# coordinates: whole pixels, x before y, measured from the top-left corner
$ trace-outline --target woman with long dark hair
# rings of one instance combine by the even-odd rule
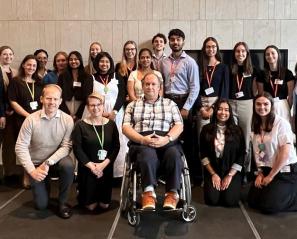
[[[152,72],[155,74],[163,81],[161,73],[158,71],[154,70],[154,68],[152,60],[152,53],[150,49],[146,48],[142,48],[139,52],[139,61],[138,65],[137,70],[131,72],[127,83],[127,89],[129,97],[129,101],[133,101],[143,97],[142,80],[145,75]],[[160,95],[163,95],[163,88],[161,85]]]
[[[202,50],[202,56],[200,60],[200,83],[199,104],[200,102],[198,117],[198,132],[200,132],[203,126],[209,123],[212,115],[213,111],[212,107],[215,101],[219,98],[229,99],[229,71],[227,66],[222,63],[222,59],[220,54],[219,45],[216,39],[212,37],[207,37],[203,43]]]
[[[257,168],[255,181],[253,182],[249,192],[248,199],[249,205],[254,208],[258,209],[265,213],[276,213],[282,211],[297,211],[297,160],[296,153],[294,149],[293,139],[290,124],[280,116],[274,113],[274,99],[269,93],[264,92],[255,97],[254,102],[252,122],[252,140],[254,157]]]
[[[37,73],[38,65],[38,61],[34,55],[27,55],[22,61],[19,68],[17,77],[10,81],[8,88],[8,98],[11,106],[14,111],[14,142],[16,142],[19,132],[23,122],[27,116],[34,112],[38,110],[42,107],[40,99],[42,93],[43,85]],[[23,184],[24,188],[30,188],[28,174],[24,174]]]
[[[245,143],[243,134],[241,128],[234,123],[232,109],[228,101],[224,99],[220,99],[215,103],[213,116],[210,123],[204,126],[201,132],[200,136],[201,150],[200,148],[202,165],[205,167],[204,174],[204,195],[205,203],[209,205],[237,206],[240,198],[240,192],[242,176],[241,172],[245,154]]]
[[[264,53],[264,69],[261,74],[257,79],[258,92],[261,94],[265,91],[272,95],[274,102],[274,107],[275,113],[281,116],[290,122],[290,110],[292,106],[293,102],[294,77],[292,72],[288,69],[282,66],[281,61],[281,55],[279,50],[275,45],[270,45],[265,48]]]
[[[256,71],[253,67],[251,59],[250,52],[248,46],[245,42],[239,42],[234,45],[232,55],[232,59],[230,79],[230,96],[229,96],[234,118],[236,124],[240,126],[243,131],[245,139],[246,149],[246,154],[244,166],[245,173],[250,171],[251,154],[250,145],[251,122],[253,109],[253,99],[257,89],[256,84]]]
[[[84,69],[82,55],[77,51],[73,51],[69,53],[68,61],[68,65],[66,69],[63,73],[59,75],[58,81],[58,85],[62,88],[62,98],[63,100],[60,109],[73,117],[74,121],[81,118],[83,113],[84,108],[86,103],[86,99],[90,91],[87,87],[91,84],[92,80],[91,75],[87,74]]]

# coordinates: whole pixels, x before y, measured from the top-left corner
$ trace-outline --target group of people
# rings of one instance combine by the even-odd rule
[[[77,170],[78,194],[77,198],[80,205],[90,211],[108,208],[111,201],[113,177],[120,178],[123,174],[125,156],[128,152],[127,142],[130,141],[129,154],[136,162],[141,173],[143,190],[141,201],[143,210],[155,209],[156,200],[157,170],[161,166],[165,171],[166,188],[163,209],[175,209],[179,201],[180,179],[183,165],[180,159],[182,154],[186,156],[192,177],[197,171],[197,165],[203,164],[204,198],[207,205],[237,206],[239,201],[243,175],[247,172],[255,172],[255,179],[252,183],[248,198],[249,205],[265,212],[297,211],[297,160],[290,123],[295,79],[291,71],[282,66],[279,49],[271,44],[264,51],[264,70],[256,69],[252,64],[249,48],[245,42],[237,42],[233,49],[232,64],[228,66],[222,62],[218,42],[214,37],[208,37],[203,43],[199,64],[183,50],[185,35],[181,29],[172,29],[167,36],[171,52],[167,57],[164,51],[167,40],[160,32],[152,38],[153,50],[145,48],[138,50],[135,41],[128,41],[124,44],[122,58],[116,65],[108,52],[104,52],[100,43],[95,42],[90,45],[88,65],[84,67],[82,56],[77,50],[67,53],[60,51],[54,56],[53,71],[47,70],[48,53],[42,49],[36,50],[34,54],[25,56],[17,72],[11,68],[14,54],[9,46],[0,46],[0,128],[5,176],[13,175],[14,145],[17,158],[25,169],[24,186],[32,188],[36,208],[43,209],[48,206],[50,174],[59,172],[59,215],[63,218],[71,218],[72,212],[67,203],[67,196],[73,181],[74,170]],[[199,145],[199,154],[194,154],[194,141]]]

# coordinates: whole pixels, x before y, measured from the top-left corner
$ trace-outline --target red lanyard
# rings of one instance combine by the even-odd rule
[[[100,79],[104,85],[106,87],[108,84],[108,76],[107,76],[104,78],[99,75]]]
[[[214,72],[217,65],[216,62],[211,72],[210,78],[206,69],[205,72],[206,78],[210,89],[211,85],[211,84],[213,77]]]
[[[236,77],[237,79],[237,84],[239,93],[240,92],[242,87],[244,77],[242,76],[240,80],[239,79],[239,75],[238,73]]]
[[[176,69],[177,69],[179,64],[181,60],[180,58],[177,60],[171,60],[170,75],[170,77],[174,77],[174,76],[176,73]]]
[[[274,97],[277,97],[278,88],[278,84],[274,84],[272,81],[272,76],[270,70],[269,72],[269,77],[271,86],[274,93]],[[280,79],[280,74],[278,78]]]

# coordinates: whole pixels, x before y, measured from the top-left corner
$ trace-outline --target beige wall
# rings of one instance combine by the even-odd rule
[[[150,45],[151,37],[158,32],[163,32],[166,36],[171,28],[180,28],[186,33],[186,49],[200,49],[204,38],[208,36],[213,36],[217,38],[222,49],[230,49],[238,41],[245,41],[249,44],[250,48],[261,49],[270,44],[274,44],[281,48],[289,48],[289,65],[292,70],[296,61],[297,47],[297,0],[0,0],[0,45],[8,44],[15,50],[16,60],[16,66],[26,54],[31,53],[38,48],[43,48],[48,50],[51,59],[57,50],[64,50],[68,52],[72,50],[79,50],[87,60],[89,44],[93,41],[98,41],[102,43],[104,49],[112,54],[115,60],[119,60],[121,56],[122,44],[129,39],[134,39],[141,47]]]

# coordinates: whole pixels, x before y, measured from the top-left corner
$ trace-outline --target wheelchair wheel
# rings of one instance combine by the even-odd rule
[[[128,211],[127,218],[128,216],[128,221],[129,225],[133,226],[134,227],[138,225],[139,225],[140,221],[140,214],[135,212],[136,211]]]
[[[197,215],[195,207],[191,206],[189,206],[183,211],[182,212],[182,219],[186,222],[193,222],[196,218]]]

